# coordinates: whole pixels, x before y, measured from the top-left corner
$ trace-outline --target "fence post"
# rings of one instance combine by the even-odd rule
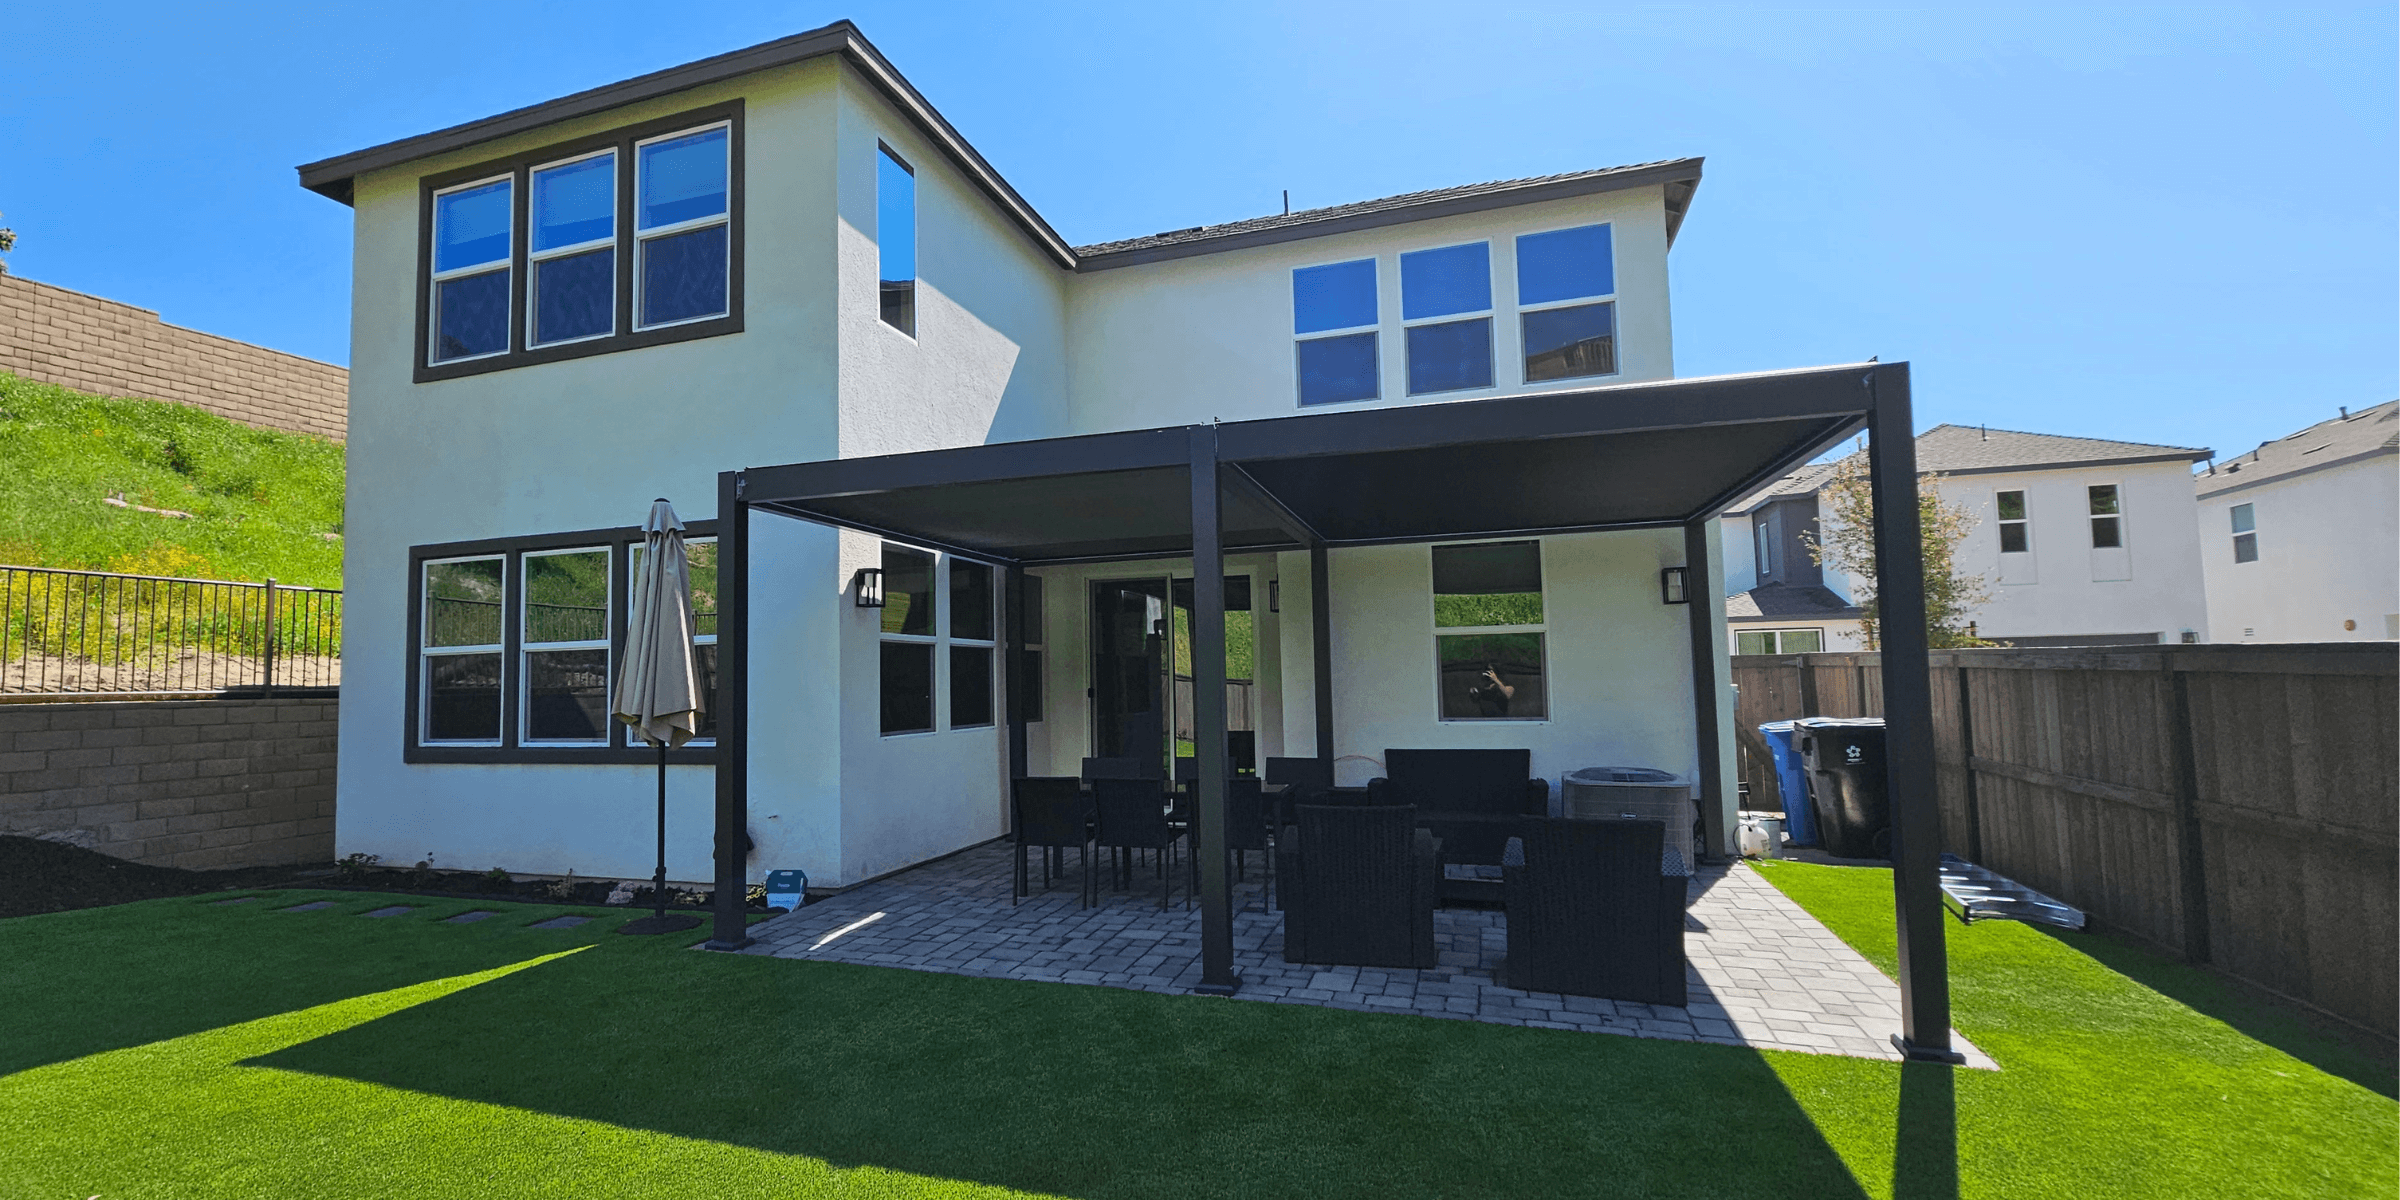
[[[1980,811],[1971,708],[1971,695],[1966,666],[1961,662],[1955,667],[1959,721],[1960,753],[1963,783],[1963,796],[1966,825],[1966,849],[1969,860],[1982,865],[1989,865],[1984,859],[1980,833]]]
[[[275,685],[276,606],[275,592],[276,580],[272,576],[265,580],[264,605],[265,626],[264,643],[264,693],[271,696]]]
[[[1822,715],[1819,707],[1814,660],[1808,654],[1797,655],[1797,668],[1799,680],[1799,702],[1802,717],[1814,717]]]
[[[2211,945],[2205,873],[2205,850],[2198,810],[2197,756],[2190,706],[2188,675],[2178,667],[2177,655],[2171,650],[2162,655],[2162,665],[2171,689],[2170,730],[2175,809],[2174,826],[2178,861],[2184,955],[2188,962],[2199,964],[2211,961]]]

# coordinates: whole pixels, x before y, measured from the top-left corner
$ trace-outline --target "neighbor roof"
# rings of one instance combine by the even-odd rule
[[[1646,163],[1421,191],[1377,199],[1173,231],[1074,248],[1084,270],[1095,270],[1277,243],[1458,214],[1654,185],[1665,185],[1668,238],[1672,244],[1700,178],[1703,158],[1689,157]]]
[[[2218,464],[2196,477],[2198,495],[2204,498],[2377,455],[2400,452],[2400,401],[2392,401],[2323,422],[2261,446],[2249,454]]]
[[[760,71],[838,53],[861,73],[1046,253],[1065,270],[1097,270],[1610,191],[1664,185],[1670,244],[1679,228],[1701,175],[1702,159],[1695,157],[1439,189],[1072,248],[863,36],[852,22],[842,19],[824,27],[443,129],[300,165],[301,185],[344,204],[352,203],[356,176]]]
[[[1853,619],[1861,616],[1863,610],[1841,599],[1839,595],[1822,586],[1794,586],[1782,584],[1771,584],[1726,596],[1726,614],[1729,621],[1808,619]]]
[[[1915,446],[1919,471],[1949,474],[1976,474],[2050,467],[2120,465],[2154,462],[2193,462],[2212,457],[2212,450],[1943,424],[1919,435]]]

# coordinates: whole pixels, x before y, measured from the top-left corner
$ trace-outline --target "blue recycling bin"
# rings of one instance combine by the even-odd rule
[[[1813,846],[1817,844],[1816,824],[1802,757],[1794,741],[1795,724],[1792,720],[1763,723],[1758,728],[1771,751],[1778,788],[1782,799],[1790,845]]]

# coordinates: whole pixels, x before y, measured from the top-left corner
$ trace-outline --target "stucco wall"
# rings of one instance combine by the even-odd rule
[[[2212,495],[2197,501],[2197,530],[2206,583],[2211,641],[2337,641],[2390,639],[2400,618],[2400,456],[2385,452],[2360,461]],[[2259,558],[2250,564],[2234,562],[2230,509],[2243,502],[2254,505]]]
[[[15,276],[0,275],[0,371],[103,395],[157,399],[185,404],[255,426],[343,439],[346,425],[348,371],[335,365],[161,322],[158,312]]]
[[[818,60],[360,177],[356,182],[352,401],[346,567],[347,623],[338,849],[413,862],[432,852],[438,861],[534,872],[638,877],[652,869],[652,773],[635,766],[406,764],[401,761],[406,672],[407,550],[412,545],[639,523],[652,496],[670,497],[687,520],[714,517],[716,473],[733,466],[818,459],[837,453],[834,255],[834,62]],[[739,97],[746,99],[745,333],[421,384],[412,380],[418,187],[421,176]],[[771,804],[822,798],[820,752],[798,736],[833,658],[776,658],[832,644],[834,534],[804,527],[763,532],[753,617],[760,688],[752,768]],[[669,875],[682,882],[709,879],[711,770],[678,766],[670,786]],[[818,833],[765,835],[753,867],[767,860],[838,875],[839,863],[810,857],[839,847]],[[808,587],[779,586],[812,556],[825,575]]]
[[[1073,433],[1149,427],[1213,419],[1242,420],[1298,413],[1292,305],[1292,269],[1373,256],[1378,262],[1382,399],[1326,406],[1318,411],[1467,399],[1673,377],[1664,208],[1661,189],[1651,187],[1076,275],[1068,301],[1068,395]],[[1524,385],[1516,311],[1515,235],[1606,221],[1613,225],[1616,292],[1618,375]],[[1489,238],[1493,271],[1495,387],[1417,397],[1407,396],[1398,253],[1444,246]]]

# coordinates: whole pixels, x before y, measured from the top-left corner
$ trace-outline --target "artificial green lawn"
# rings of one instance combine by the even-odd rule
[[[101,397],[0,372],[0,563],[252,581],[273,577],[288,585],[341,588],[342,546],[336,535],[343,529],[343,446],[327,439],[251,427],[182,404]],[[103,504],[112,495],[152,508],[190,512],[191,519],[176,519]]]
[[[618,912],[571,932],[526,929],[558,908],[483,904],[504,914],[471,926],[436,923],[476,904],[290,891],[234,908],[186,898],[0,921],[0,1196],[968,1196],[1870,1196],[1903,1195],[2391,1195],[2396,1125],[2392,1100],[2240,1036],[2028,928],[1953,927],[1960,1025],[2008,1069],[1996,1074],[1315,1009],[697,953],[672,940],[610,937]],[[1890,909],[1884,873],[1777,866],[1772,877],[1867,950]],[[1939,1102],[1954,1075],[1959,1175],[1950,1175]],[[425,906],[404,918],[354,915],[391,901]],[[272,910],[317,897],[337,904],[316,914]]]

